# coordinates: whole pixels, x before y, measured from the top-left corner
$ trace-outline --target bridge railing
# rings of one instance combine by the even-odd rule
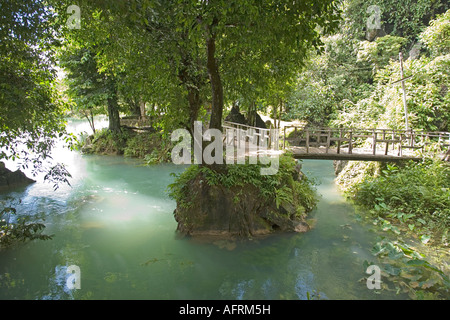
[[[225,130],[225,140],[227,145],[233,144],[237,144],[240,148],[242,144],[251,143],[255,146],[265,147],[265,148],[273,150],[279,150],[280,146],[279,133],[279,129],[270,129],[260,128],[242,124],[226,121],[224,121],[222,126]]]
[[[443,151],[444,153],[450,149],[450,132],[430,132],[411,130],[387,129],[369,129],[347,128],[302,128],[295,126],[285,126],[283,131],[283,148],[286,149],[286,141],[292,146],[300,146],[306,148],[306,153],[318,151],[310,148],[325,148],[325,154],[331,149],[338,154],[343,153],[352,154],[355,148],[361,148],[369,151],[374,155],[378,155],[382,154],[386,155],[390,152],[395,152],[398,156],[402,156],[405,150],[413,151],[420,150],[423,152],[430,151]],[[289,137],[285,136],[288,129],[292,131]]]

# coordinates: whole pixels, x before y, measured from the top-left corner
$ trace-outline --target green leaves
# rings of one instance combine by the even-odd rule
[[[427,244],[430,241],[431,237],[430,235],[424,235],[426,234],[422,235],[421,234],[420,239],[423,244]]]
[[[383,68],[388,65],[391,59],[395,61],[398,57],[399,52],[403,50],[407,42],[405,38],[387,35],[386,36],[378,38],[373,42],[366,41],[360,42],[359,46],[360,45],[357,57],[358,57],[358,61],[364,61],[369,62],[373,65],[374,69],[379,69]]]
[[[433,56],[444,55],[450,53],[450,44],[449,40],[450,28],[450,9],[446,12],[430,22],[430,26],[421,33],[420,37],[421,41],[425,44]]]
[[[13,245],[19,242],[23,242],[36,239],[45,240],[49,240],[53,236],[42,234],[42,232],[45,227],[44,223],[32,221],[36,219],[29,216],[23,216],[19,214],[16,209],[16,206],[20,205],[21,200],[10,197],[8,197],[0,201],[0,248]],[[12,213],[14,217],[11,216]]]
[[[388,232],[388,236],[395,240],[382,239],[373,246],[372,253],[378,257],[386,278],[389,279],[389,286],[392,290],[392,283],[397,291],[408,293],[414,300],[429,297],[440,299],[448,294],[450,283],[445,273],[445,263],[448,259],[448,241],[447,237],[450,219],[450,196],[448,189],[450,182],[450,167],[444,161],[427,159],[420,163],[376,164],[357,162],[350,162],[339,175],[338,180],[341,184],[346,183],[346,193],[352,197],[357,205],[362,205],[373,217],[373,224],[380,230]]]
[[[373,206],[375,214],[380,217],[388,217],[395,223],[406,224],[409,230],[417,232],[425,232],[436,237],[448,227],[448,219],[450,215],[450,205],[447,187],[449,183],[450,172],[448,166],[439,161],[433,161],[420,164],[411,164],[401,168],[391,167],[381,170],[383,175],[375,179],[367,180],[356,186],[356,202],[366,206]]]
[[[421,299],[425,294],[431,295],[436,299],[441,299],[445,297],[450,287],[449,279],[445,272],[428,261],[426,256],[416,251],[417,249],[401,241],[390,241],[386,238],[382,238],[372,247],[372,252],[378,259],[378,263],[370,263],[380,265],[384,279],[384,289],[392,289],[388,287],[394,285],[396,291],[408,293],[414,299]],[[365,260],[364,264],[365,270],[368,264]]]

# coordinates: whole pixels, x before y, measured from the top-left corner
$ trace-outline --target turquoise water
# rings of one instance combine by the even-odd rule
[[[45,218],[45,233],[54,235],[52,240],[31,242],[0,251],[0,299],[306,299],[310,297],[325,299],[393,299],[406,298],[384,291],[378,294],[366,286],[363,262],[374,260],[370,252],[376,236],[368,227],[356,222],[353,206],[346,202],[335,186],[332,161],[308,160],[303,162],[303,171],[310,177],[317,179],[319,183],[317,188],[322,197],[315,211],[309,216],[317,222],[312,230],[302,234],[286,234],[240,242],[222,241],[208,243],[190,239],[179,239],[175,234],[176,223],[172,214],[176,204],[167,195],[166,186],[173,181],[172,172],[181,172],[184,168],[171,164],[146,167],[136,160],[115,156],[88,156],[66,150],[60,150],[56,158],[65,162],[72,175],[71,186],[62,186],[55,192],[49,184],[41,181],[9,194],[23,200],[17,208],[23,214],[38,214]],[[67,279],[72,276],[65,272],[70,265],[79,266],[79,289],[68,286]]]

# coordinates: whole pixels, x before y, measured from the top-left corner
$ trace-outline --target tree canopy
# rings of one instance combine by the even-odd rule
[[[179,118],[172,125],[183,123],[189,129],[197,118],[201,109],[209,110],[211,115],[209,124],[210,128],[221,128],[224,106],[236,100],[251,102],[259,98],[272,98],[287,90],[303,65],[309,48],[319,48],[321,34],[329,32],[337,26],[339,12],[335,1],[188,1],[133,0],[128,2],[106,1],[95,3],[81,1],[79,5],[83,10],[83,24],[80,30],[70,30],[70,37],[80,43],[100,44],[101,50],[96,54],[102,69],[116,74],[125,73],[126,90],[134,90],[143,99],[157,104],[160,113],[164,113],[166,118]]]

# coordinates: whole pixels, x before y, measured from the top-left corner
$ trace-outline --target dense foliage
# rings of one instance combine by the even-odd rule
[[[405,77],[413,76],[406,81],[408,116],[408,121],[413,129],[429,131],[450,131],[450,94],[447,87],[450,80],[450,54],[432,57],[423,56],[418,59],[408,59],[404,64]],[[392,61],[389,65],[378,71],[375,77],[376,85],[370,96],[355,103],[349,101],[344,104],[344,108],[339,114],[333,124],[349,127],[371,127],[405,129],[405,125],[402,96],[402,88],[400,83],[393,83],[401,78],[400,63]]]
[[[343,1],[343,18],[339,32],[322,38],[323,45],[321,51],[313,53],[305,68],[298,78],[296,88],[288,98],[288,103],[286,119],[294,119],[307,120],[311,125],[334,126],[339,125],[360,127],[365,126],[373,127],[400,128],[404,127],[404,119],[401,83],[393,83],[401,79],[400,72],[399,53],[403,52],[404,60],[405,77],[414,76],[406,80],[407,99],[410,121],[415,129],[436,130],[448,130],[448,67],[449,44],[448,39],[448,4],[444,1],[420,1],[407,4],[402,1],[383,1],[375,3],[380,10],[380,29],[368,29],[367,24],[373,11],[366,11],[372,3],[356,0]]]
[[[290,116],[308,120],[313,125],[405,129],[405,115],[402,97],[400,51],[404,57],[403,63],[409,126],[416,130],[435,131],[450,131],[450,104],[448,87],[450,71],[450,48],[448,40],[450,10],[447,3],[442,1],[419,1],[415,2],[391,1],[381,1],[377,3],[381,13],[381,29],[368,31],[366,24],[370,3],[355,0],[345,2],[341,32],[325,39],[324,52],[316,55],[308,62],[306,71],[299,79],[300,85],[291,99]],[[439,159],[425,158],[422,162],[400,163],[357,162],[350,161],[335,180],[346,195],[362,208],[363,216],[379,229],[388,232],[374,245],[373,253],[381,267],[386,280],[382,289],[406,292],[414,299],[445,299],[449,291],[448,267],[442,262],[447,260],[450,197],[449,190],[449,166]]]
[[[56,138],[61,138],[65,133],[65,126],[63,116],[65,107],[56,90],[55,78],[56,78],[54,50],[58,43],[57,36],[58,23],[54,15],[46,7],[42,1],[36,0],[23,2],[6,0],[0,4],[0,63],[0,160],[20,160],[23,167],[31,166],[36,172],[45,170],[44,163],[49,157]],[[67,142],[71,141],[67,135]],[[21,147],[26,144],[26,148]]]
[[[403,165],[369,163],[371,164],[366,164],[354,162],[350,164],[338,178],[342,184],[347,183],[345,191],[355,202],[369,209],[376,218],[389,220],[420,235],[424,239],[432,240],[440,244],[448,244],[448,232],[450,217],[450,166],[444,162],[428,159],[418,164],[413,162]],[[352,171],[354,175],[353,180],[348,179]]]
[[[194,190],[189,190],[190,182],[194,180],[198,175],[202,175],[203,179],[210,185],[221,185],[229,189],[237,186],[242,192],[248,184],[256,187],[261,196],[261,201],[266,202],[275,201],[277,209],[283,203],[293,205],[300,210],[296,213],[300,216],[312,210],[316,205],[318,198],[313,186],[313,182],[303,175],[299,180],[299,172],[295,168],[298,162],[289,155],[282,155],[280,159],[278,172],[273,175],[260,175],[261,164],[231,165],[221,168],[214,169],[208,166],[189,166],[185,171],[178,175],[173,183],[169,186],[170,196],[183,206],[189,206],[190,194]],[[236,202],[239,202],[239,192],[236,196]]]

